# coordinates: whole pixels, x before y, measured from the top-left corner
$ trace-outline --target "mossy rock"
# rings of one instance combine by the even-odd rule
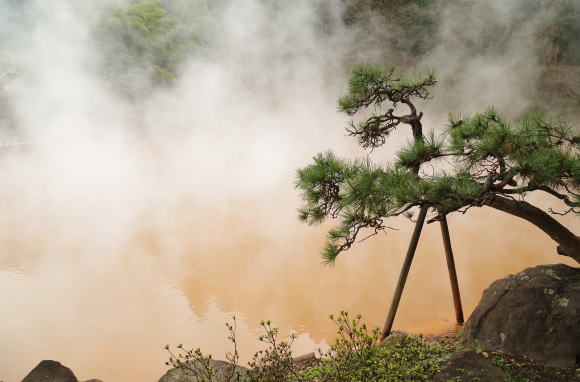
[[[580,353],[580,269],[561,264],[534,267],[496,281],[483,293],[483,297],[466,324],[464,339],[467,344],[478,344],[482,349],[497,350],[510,354],[523,355],[551,366],[565,368],[579,367]]]

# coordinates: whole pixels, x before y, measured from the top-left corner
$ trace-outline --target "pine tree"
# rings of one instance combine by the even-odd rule
[[[448,126],[441,135],[431,131],[424,133],[421,121],[422,113],[417,111],[414,102],[430,98],[430,90],[437,82],[432,72],[416,78],[404,77],[393,67],[363,64],[355,66],[348,84],[348,93],[339,99],[339,110],[350,116],[371,113],[358,124],[351,123],[347,130],[363,148],[374,149],[384,144],[392,131],[403,126],[410,126],[413,139],[397,153],[395,162],[384,167],[367,159],[347,160],[338,158],[331,151],[315,155],[312,164],[298,170],[296,186],[301,191],[304,204],[299,211],[300,219],[313,225],[329,218],[338,220],[339,224],[328,232],[328,241],[323,251],[324,262],[332,263],[341,252],[349,249],[364,231],[373,234],[386,229],[385,221],[391,217],[405,215],[412,218],[416,209],[421,209],[417,220],[440,221],[453,212],[466,213],[470,208],[487,206],[527,220],[545,232],[558,244],[557,253],[571,257],[580,263],[580,238],[550,215],[555,214],[580,213],[580,135],[563,121],[552,119],[539,113],[530,113],[516,123],[510,123],[492,108],[472,116],[450,115]],[[526,201],[524,197],[533,192],[543,192],[561,201],[567,206],[565,211],[548,213]]]

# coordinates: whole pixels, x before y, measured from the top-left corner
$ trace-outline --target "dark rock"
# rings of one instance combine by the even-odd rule
[[[316,360],[316,356],[314,352],[312,352],[293,358],[294,363],[309,362],[314,361]]]
[[[321,361],[317,358],[315,353],[311,352],[294,358],[293,359],[294,364],[300,369],[304,370],[315,366]]]
[[[497,349],[507,353],[522,355],[544,362],[548,365],[558,367],[575,367],[580,357],[580,269],[560,264],[534,267],[496,281],[483,293],[483,297],[466,324],[464,335],[466,343],[478,343],[483,349]]]
[[[398,333],[392,333],[381,342],[382,345],[388,348],[394,348],[398,346],[400,347],[405,345],[409,337],[409,335],[405,333],[401,332],[396,332]]]
[[[60,364],[59,362],[50,360],[42,360],[21,382],[78,382],[77,378],[70,369]]]
[[[434,377],[433,382],[462,381],[495,382],[506,382],[508,379],[506,374],[499,368],[494,365],[485,357],[473,351],[463,351],[454,354],[449,360]]]
[[[173,368],[160,378],[159,382],[198,382],[193,373],[186,368]],[[232,365],[227,362],[219,360],[214,360],[210,360],[210,365],[223,377],[230,375]],[[235,371],[239,372],[242,376],[246,375],[249,369],[237,365]],[[193,362],[188,363],[190,369],[198,370],[200,364]]]
[[[315,363],[319,361],[317,360],[315,352],[311,352],[311,353],[301,355],[292,359],[296,364],[301,365],[305,365],[305,366],[317,364]]]

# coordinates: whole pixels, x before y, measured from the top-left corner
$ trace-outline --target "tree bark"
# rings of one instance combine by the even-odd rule
[[[535,225],[551,237],[555,241],[559,244],[557,248],[558,254],[568,256],[580,263],[580,237],[577,236],[544,211],[524,201],[518,201],[495,195],[483,204],[496,209],[524,219]]]

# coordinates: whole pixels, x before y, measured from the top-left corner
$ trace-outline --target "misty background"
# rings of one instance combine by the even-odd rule
[[[221,356],[228,348],[224,322],[236,313],[242,360],[247,361],[257,348],[258,321],[269,318],[284,333],[299,332],[295,354],[305,353],[324,345],[335,333],[327,315],[343,309],[362,314],[368,324],[382,326],[413,225],[404,218],[390,223],[400,230],[361,243],[338,259],[334,267],[322,267],[320,253],[328,226],[308,227],[296,221],[299,196],[294,188],[294,172],[317,153],[331,148],[342,157],[369,156],[387,162],[410,136],[406,130],[397,131],[386,146],[372,153],[364,152],[343,131],[350,120],[337,112],[336,100],[345,90],[349,69],[357,62],[394,63],[411,72],[433,67],[439,80],[432,99],[420,103],[425,128],[443,129],[449,112],[474,113],[492,104],[511,120],[538,107],[577,123],[580,118],[580,29],[578,1],[558,0],[477,1],[473,0],[297,0],[293,1],[239,0],[55,0],[51,2],[0,0],[0,315],[0,381],[20,381],[41,359],[55,359],[72,368],[80,379],[99,378],[108,382],[157,380],[166,369],[163,345],[182,343]],[[452,215],[449,220],[464,307],[468,315],[489,283],[500,277],[542,263],[568,262],[555,254],[555,244],[532,225],[492,210],[473,209],[466,215]],[[394,329],[436,334],[453,329],[453,306],[438,227],[428,225],[421,240]],[[564,222],[577,232],[578,219],[566,216]],[[529,197],[541,205],[550,202]]]

